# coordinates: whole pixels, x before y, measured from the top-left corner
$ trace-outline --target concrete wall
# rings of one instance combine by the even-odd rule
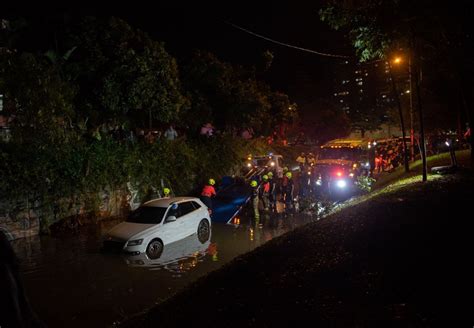
[[[34,210],[23,210],[17,214],[9,213],[0,213],[0,229],[11,239],[23,238],[38,235],[40,232],[40,213],[36,213]],[[99,220],[110,217],[116,217],[125,215],[129,210],[128,195],[128,191],[122,190],[109,191],[105,190],[98,194],[98,210],[93,213],[95,220]],[[85,202],[83,203],[75,204],[73,200],[69,199],[63,199],[64,204],[73,204],[67,213],[63,213],[63,217],[57,218],[56,222],[50,222],[56,224],[61,224],[61,221],[66,221],[73,217],[90,216],[90,209]],[[97,197],[97,195],[91,195],[91,197]],[[66,226],[68,222],[64,222]],[[86,224],[85,220],[82,221]]]
[[[6,216],[0,218],[0,229],[6,234],[9,239],[15,239],[28,237],[38,235],[40,230],[39,219],[33,210],[21,212],[14,217],[7,214]]]

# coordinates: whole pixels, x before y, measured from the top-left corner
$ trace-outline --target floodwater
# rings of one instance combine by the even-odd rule
[[[199,278],[227,263],[237,256],[245,253],[286,232],[315,219],[307,216],[280,213],[262,215],[259,222],[244,216],[234,218],[233,224],[213,224],[210,239],[202,244],[195,235],[166,246],[159,260],[150,260],[144,255],[130,256],[118,254],[109,254],[101,252],[102,235],[119,221],[104,222],[99,226],[91,226],[75,235],[58,237],[44,236],[13,241],[13,246],[20,261],[22,278],[27,295],[34,309],[48,327],[101,327],[112,326],[125,318],[143,311],[168,298]]]

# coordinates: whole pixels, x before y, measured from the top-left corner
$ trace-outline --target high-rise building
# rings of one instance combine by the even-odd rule
[[[346,60],[337,64],[334,88],[334,96],[339,107],[351,120],[352,130],[364,134],[369,131],[387,128],[391,129],[397,134],[397,125],[393,126],[393,110],[397,107],[393,95],[390,77],[389,63],[385,61],[380,60],[367,63],[359,63]]]

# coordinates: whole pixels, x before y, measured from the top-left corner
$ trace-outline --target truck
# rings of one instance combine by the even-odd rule
[[[356,190],[355,187],[357,181],[360,176],[369,176],[374,165],[375,155],[375,143],[366,139],[336,139],[326,143],[321,146],[317,156],[313,170],[316,187],[322,192],[331,194],[340,193],[352,193]]]
[[[276,176],[281,178],[283,175],[283,156],[276,154],[270,153],[266,155],[256,155],[258,156],[249,155],[246,160],[244,169],[245,171],[256,170],[260,169],[264,172],[273,171]]]

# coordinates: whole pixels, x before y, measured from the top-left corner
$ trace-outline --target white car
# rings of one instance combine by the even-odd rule
[[[211,225],[211,221],[207,207],[198,198],[190,197],[173,197],[171,198],[162,198],[149,201],[145,203],[130,214],[126,221],[119,224],[114,227],[106,233],[104,243],[104,249],[113,249],[135,254],[146,253],[149,258],[155,259],[160,257],[164,247],[166,245],[185,238],[196,233],[199,239],[204,241],[209,238]]]

